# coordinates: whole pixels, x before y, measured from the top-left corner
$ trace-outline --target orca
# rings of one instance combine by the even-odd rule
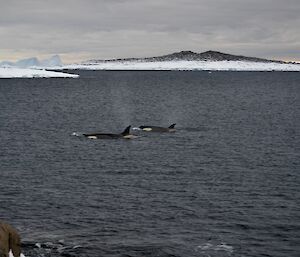
[[[119,134],[105,133],[94,133],[84,134],[82,135],[90,139],[131,139],[135,137],[134,135],[130,134],[130,131],[131,125],[127,127],[123,132]]]
[[[145,125],[138,127],[142,130],[146,132],[174,132],[176,131],[175,126],[177,124],[173,124],[168,127],[151,126],[147,126]]]

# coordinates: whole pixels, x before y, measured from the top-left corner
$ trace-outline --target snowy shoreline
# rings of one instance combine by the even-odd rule
[[[158,61],[154,62],[140,61],[112,61],[94,62],[79,64],[74,64],[55,67],[41,68],[26,68],[4,67],[0,67],[0,78],[78,78],[80,75],[66,73],[61,70],[114,70],[151,71],[226,71],[285,71],[300,72],[300,64],[281,63],[269,62],[232,61],[189,61],[177,60],[175,61]]]
[[[0,66],[0,78],[77,78],[80,76],[75,74],[70,74],[62,72],[50,71],[42,69],[24,68],[17,68],[9,67],[1,68]]]
[[[218,71],[300,71],[300,64],[279,63],[265,62],[234,61],[165,61],[157,62],[135,61],[106,61],[102,62],[66,65],[61,67],[57,67],[58,69],[81,70],[181,70]]]

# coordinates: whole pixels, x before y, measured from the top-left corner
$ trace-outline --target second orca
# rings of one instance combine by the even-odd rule
[[[138,127],[142,130],[148,132],[174,132],[176,131],[175,126],[177,124],[173,124],[168,127],[151,126],[147,126],[145,125]]]

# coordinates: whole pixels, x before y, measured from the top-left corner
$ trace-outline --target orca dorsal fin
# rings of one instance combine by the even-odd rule
[[[127,127],[126,128],[121,134],[123,135],[121,136],[124,136],[131,134],[130,133],[130,131],[131,125]]]
[[[174,129],[174,128],[176,124],[176,123],[171,125],[170,124],[169,129]]]

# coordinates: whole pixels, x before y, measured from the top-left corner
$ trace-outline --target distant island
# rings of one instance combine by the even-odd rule
[[[201,53],[197,53],[190,51],[181,51],[166,55],[154,57],[138,58],[126,58],[120,59],[98,60],[92,60],[87,62],[113,62],[136,61],[151,62],[174,61],[240,61],[257,62],[272,63],[270,62],[279,63],[290,63],[292,62],[286,62],[278,60],[272,60],[254,57],[250,57],[239,55],[234,55],[226,53],[221,53],[223,52],[209,50]]]
[[[162,56],[142,58],[128,58],[104,60],[93,59],[79,64],[66,65],[61,67],[63,69],[77,69],[100,70],[195,70],[218,71],[300,71],[300,64],[296,63],[286,62],[278,60],[272,60],[254,57],[248,57],[240,55],[234,55],[211,50],[201,53],[197,53],[190,51],[182,51]]]
[[[78,75],[58,72],[60,70],[158,70],[205,71],[295,71],[300,72],[300,63],[285,62],[278,60],[272,60],[254,57],[250,57],[239,55],[234,55],[211,50],[201,53],[197,53],[190,51],[182,51],[161,56],[141,58],[130,58],[103,60],[94,59],[77,64],[64,65],[57,54],[48,59],[40,60],[35,57],[12,62],[5,61],[0,63],[0,78],[25,77],[79,77]]]

